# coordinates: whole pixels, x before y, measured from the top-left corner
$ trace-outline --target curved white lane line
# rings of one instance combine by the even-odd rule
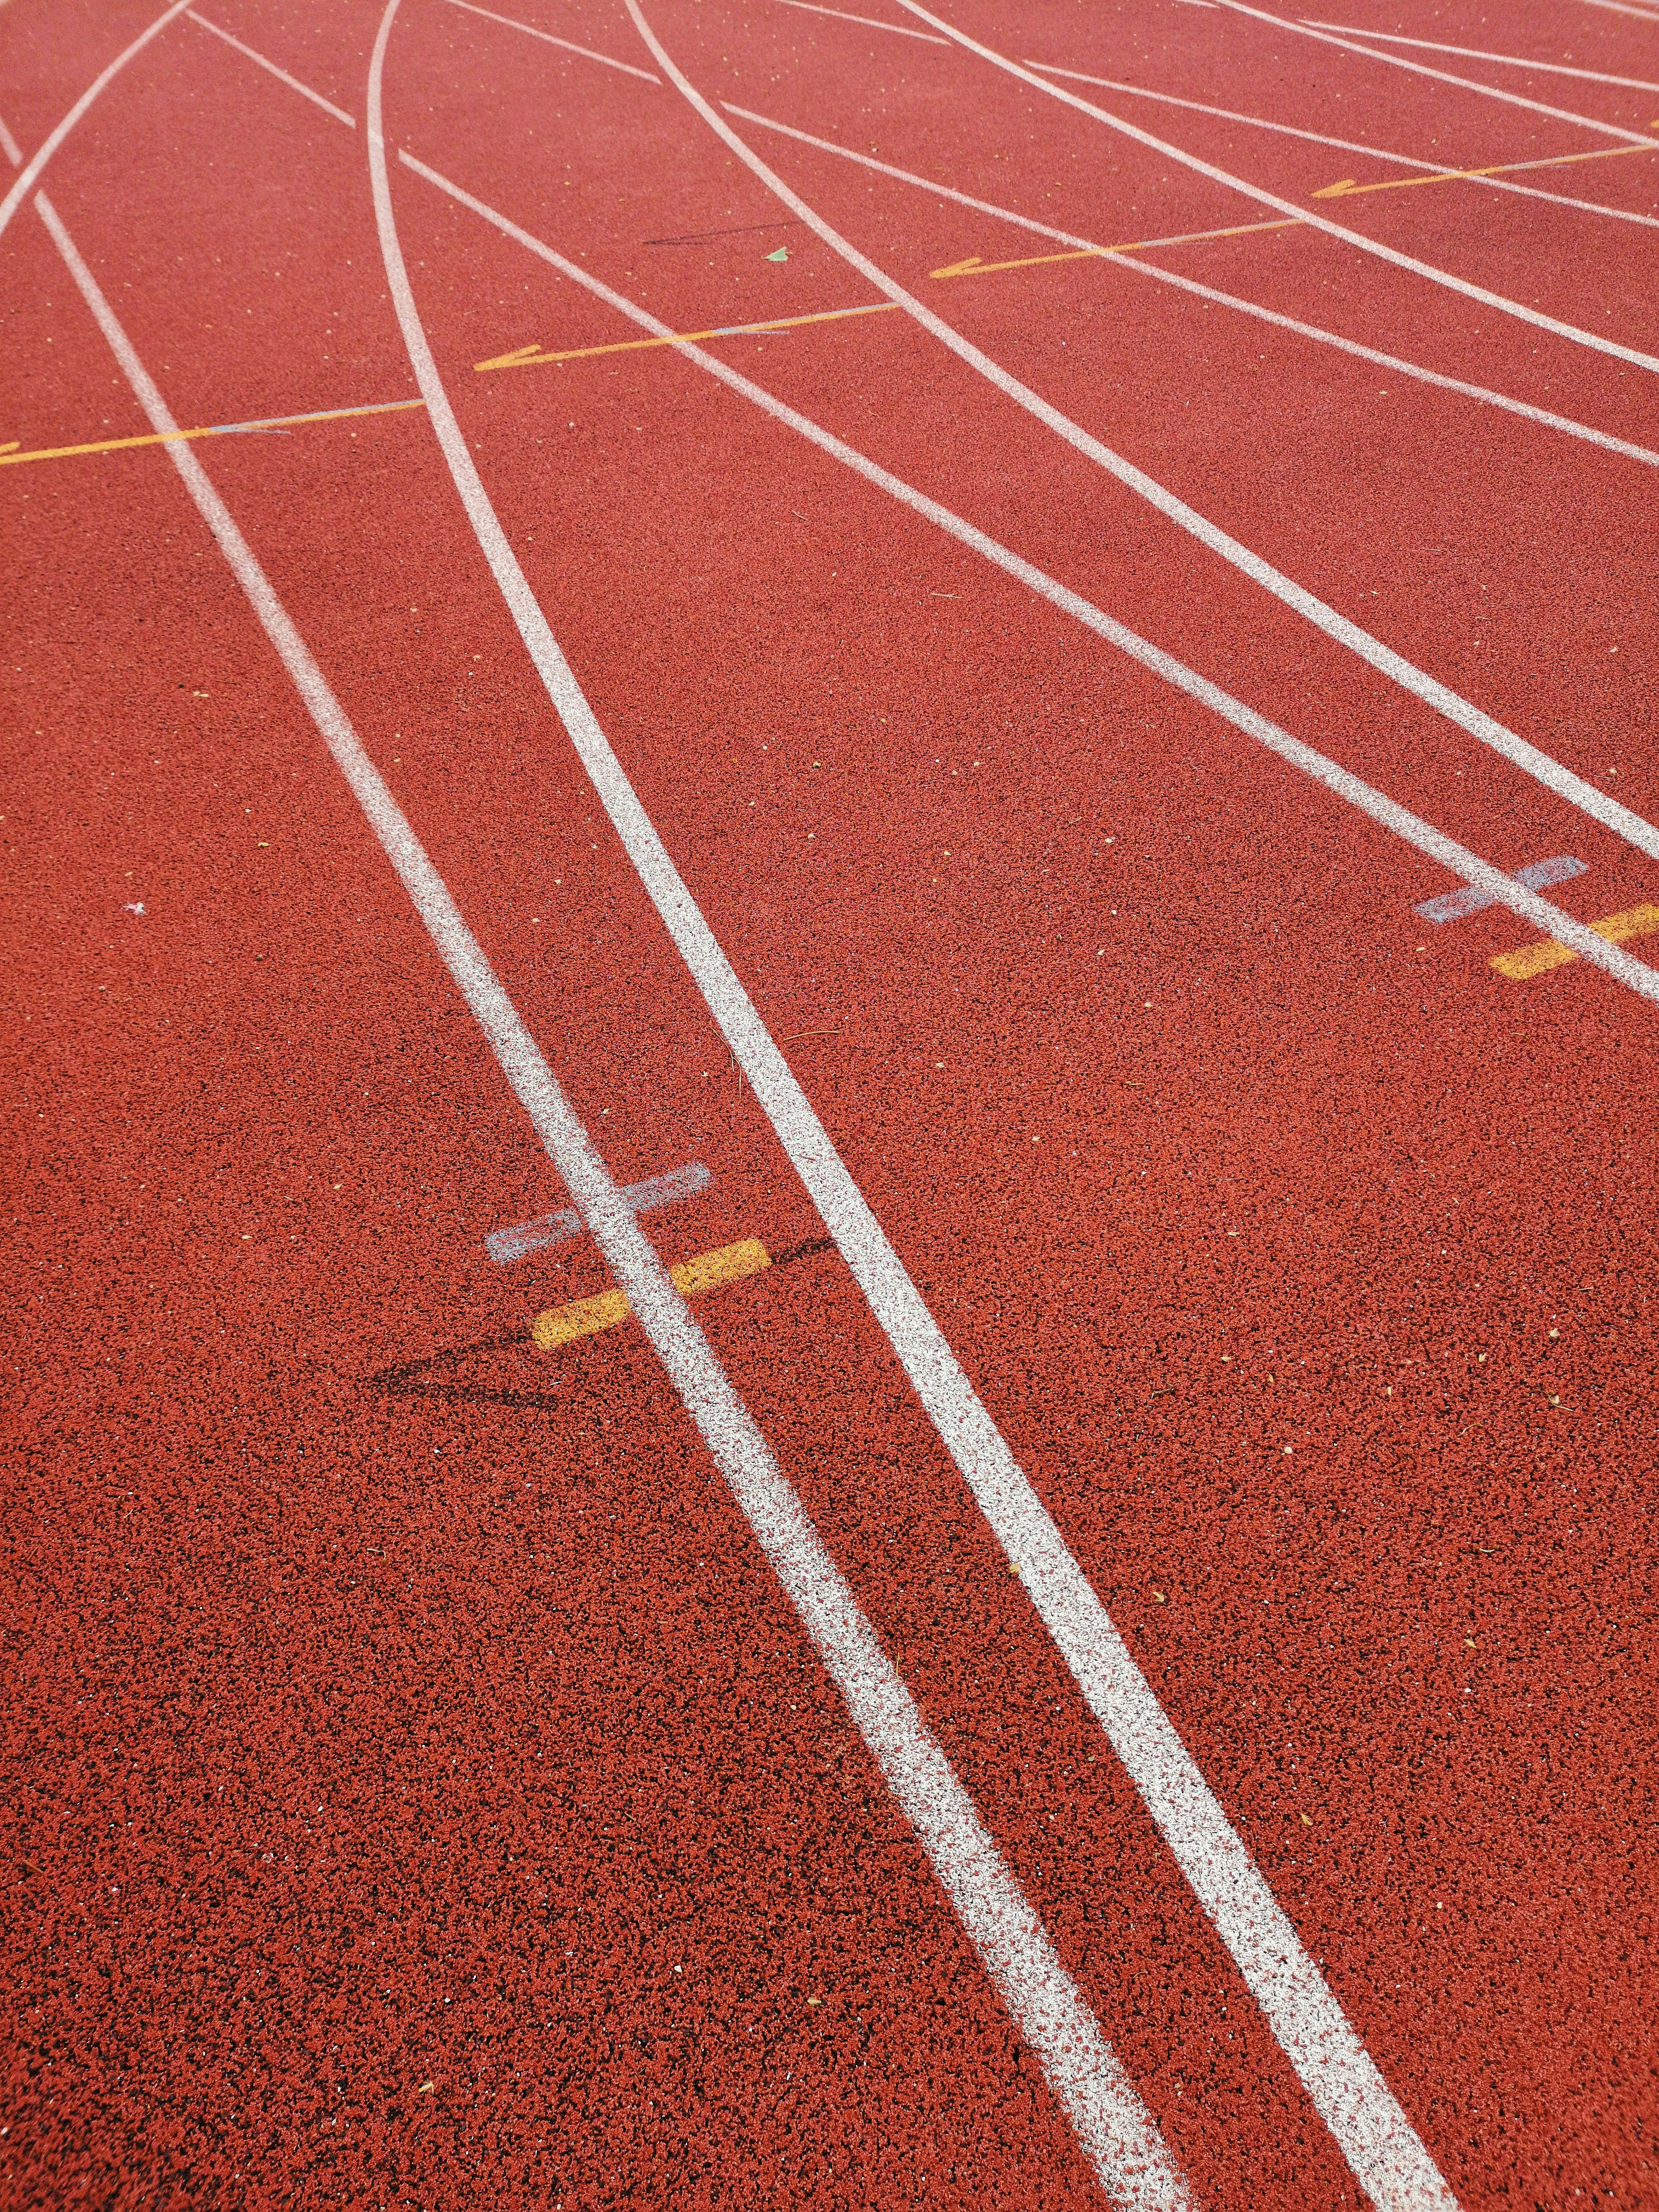
[[[1100,254],[1101,258],[1180,289],[1431,386],[1467,397],[1647,465],[1659,466],[1659,453],[1486,388],[1437,373],[1204,284],[1127,252],[1046,224],[728,102],[721,102],[726,112],[769,130],[1070,247]]]
[[[1264,131],[1447,177],[1447,164],[1432,162],[1211,105],[1027,59],[1022,65],[1051,76],[1212,116]],[[1455,180],[1492,188],[1559,205],[1659,228],[1659,218],[1636,215],[1631,211],[1518,183],[1512,177],[1460,173]],[[1516,165],[1519,167],[1549,167],[1548,160]]]
[[[1623,88],[1659,93],[1659,82],[1643,81],[1522,57],[1473,50],[1400,34],[1390,34],[1358,26],[1334,24],[1315,19],[1301,19],[1303,27],[1328,31],[1368,42],[1398,45],[1518,68],[1537,73],[1554,74]]]
[[[1394,800],[1289,733],[950,510],[909,485],[695,343],[679,342],[677,351],[824,452],[981,556],[1456,875],[1573,949],[1639,994],[1659,1006],[1659,973],[1542,900],[1525,883],[1508,877]],[[671,327],[404,149],[401,162],[559,271],[657,337],[673,338]],[[822,1210],[823,1196],[793,1151],[788,1114],[775,1112],[762,1073],[744,1063],[746,1073]],[[697,968],[691,949],[680,945],[734,1052],[741,1058],[741,1045],[726,1026],[720,977]],[[814,1120],[809,1124],[814,1142],[828,1147],[830,1140]]]
[[[1296,34],[1416,74],[1442,83],[1601,134],[1641,144],[1655,143],[1651,133],[1635,131],[1575,111],[1568,111],[1416,62],[1406,57],[1381,52],[1348,39],[1292,19],[1285,19],[1249,4],[1247,0],[1218,0],[1218,3],[1235,12]]]
[[[1001,1997],[1036,2053],[1105,2191],[1127,2212],[1189,2212],[1193,2199],[1163,2139],[862,1613],[628,1207],[608,1183],[608,1231],[627,1228],[611,1264],[632,1300],[629,1272],[643,1271],[653,1303],[635,1309],[925,1850]],[[618,763],[520,568],[459,430],[420,320],[398,241],[386,163],[381,120],[384,58],[400,0],[387,0],[370,63],[366,117],[374,210],[388,285],[408,353],[462,506],[550,699],[647,890],[679,945],[695,944],[703,971],[717,971],[727,1003],[746,1023],[745,1062],[764,1054],[791,1089],[793,1082]],[[581,1189],[569,1186],[586,1214]]]
[[[956,42],[1022,82],[1200,174],[1382,260],[1529,325],[1658,374],[1659,358],[1553,317],[1405,253],[1240,178],[1085,100],[966,34],[913,0],[896,0],[909,12],[947,32]],[[1613,134],[1640,145],[1659,147],[1659,139],[1615,131]],[[1218,4],[1237,7],[1240,0],[1218,0]]]
[[[1181,1740],[1066,1542],[995,1425],[758,1016],[610,751],[585,762],[618,835],[775,1131],[1004,1552],[1020,1573],[1041,1620],[1327,2125],[1375,2202],[1390,2212],[1442,2212],[1453,2203],[1426,2152]],[[684,349],[701,367],[1340,796],[1514,910],[1554,917],[1545,902],[921,494],[696,347]],[[668,328],[404,152],[402,161],[544,259],[659,336]],[[1659,1004],[1659,974],[1641,969],[1638,988]],[[1579,939],[1604,944],[1574,924]]]
[[[650,28],[635,0],[625,3],[660,68],[719,137],[803,223],[976,372],[1170,520],[1349,650],[1561,797],[1652,857],[1659,858],[1659,829],[1613,799],[1375,638],[1233,538],[1015,378],[863,255],[775,174],[689,82]],[[1012,64],[1004,65],[1063,100],[1073,98]],[[914,9],[916,0],[898,0]]]
[[[626,1295],[896,1797],[1024,2038],[1039,2055],[1105,2190],[1127,2212],[1191,2212],[1193,2200],[1164,2142],[813,1525],[193,450],[173,441],[167,448],[617,1283]],[[35,204],[154,428],[165,435],[179,427],[44,192]],[[368,122],[378,123],[378,46]]]
[[[191,0],[172,0],[172,4],[110,63],[76,102],[27,163],[0,203],[0,234],[4,232],[16,210],[59,146],[100,94],[129,62],[176,16],[188,9]]]

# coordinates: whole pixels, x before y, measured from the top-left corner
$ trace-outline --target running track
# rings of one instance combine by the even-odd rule
[[[1654,1162],[1659,878],[1652,608],[1659,580],[1659,10],[1632,0],[1292,13],[1224,0],[805,6],[796,0],[211,1],[180,13],[134,0],[9,0],[0,13],[4,149],[5,872],[14,1247],[5,1503],[5,2204],[1649,2207],[1659,2202],[1654,1976]]]

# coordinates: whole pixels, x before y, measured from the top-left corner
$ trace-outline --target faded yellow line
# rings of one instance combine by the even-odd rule
[[[1540,941],[1493,957],[1489,964],[1510,980],[1527,980],[1577,959],[1581,956],[1555,939]],[[1590,924],[1595,934],[1616,945],[1659,931],[1659,905],[1647,903]]]
[[[698,343],[714,337],[763,332],[895,310],[896,302],[884,301],[868,305],[764,321],[550,353],[542,352],[538,342],[510,353],[475,363],[475,373],[581,360],[627,351]]]
[[[1362,185],[1349,179],[1313,192],[1313,198],[1326,199],[1431,185],[1444,181],[1495,175],[1567,165],[1592,160],[1659,149],[1659,140],[1652,147],[1629,145],[1482,167],[1430,173]]]
[[[929,273],[935,279],[947,279],[1077,259],[1137,252],[1159,247],[1300,226],[1302,218],[1288,218],[1097,248],[1074,249],[988,264],[975,255]]]
[[[538,1349],[546,1351],[621,1323],[631,1309],[625,1293],[614,1289],[538,1314],[531,1325],[531,1339]],[[748,1239],[695,1256],[670,1267],[671,1279],[684,1294],[691,1297],[757,1273],[770,1266],[769,1255],[758,1239]]]
[[[0,465],[125,450],[161,444],[284,428],[310,422],[365,416],[421,407],[425,401],[416,399],[266,418],[242,423],[210,426],[23,452],[0,447]]]

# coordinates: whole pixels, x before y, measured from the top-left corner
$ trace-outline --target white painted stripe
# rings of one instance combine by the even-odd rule
[[[1160,2136],[896,1671],[255,557],[188,445],[167,447],[618,1285],[623,1289],[924,1847],[944,1887],[1024,2035],[1042,2059],[1104,2188],[1133,2212],[1184,2212],[1193,2201]],[[178,425],[44,193],[37,207],[142,406],[159,434]],[[371,162],[379,146],[380,74],[391,9],[377,42],[370,79]],[[388,274],[413,313],[395,234],[389,242]],[[388,206],[383,156],[374,165],[378,207]]]
[[[817,4],[815,0],[780,0],[780,3],[799,8],[805,11],[826,15],[930,43],[948,45],[949,41],[927,33],[915,31],[908,27],[901,27]]]
[[[1469,49],[1399,34],[1391,34],[1357,26],[1328,23],[1317,19],[1300,19],[1304,27],[1341,33],[1369,42],[1398,45],[1518,68],[1534,72],[1553,74],[1613,86],[1659,93],[1659,82],[1643,81],[1532,58]]]
[[[930,1734],[747,1415],[735,1444],[731,1421],[708,1425],[705,1412],[714,1384],[680,1340],[634,1302],[657,1347],[929,1856],[987,1970],[1032,2048],[1109,2197],[1146,2212],[1179,2212],[1193,2202],[1162,2138]],[[372,187],[386,278],[407,350],[458,495],[538,672],[646,888],[682,949],[690,942],[746,1017],[750,1056],[761,1042],[780,1075],[802,1097],[618,763],[520,568],[459,430],[419,317],[398,243],[380,131],[384,57],[400,0],[387,0],[371,61],[367,105]],[[611,1206],[649,1261],[653,1297],[672,1285],[630,1213],[611,1193]],[[579,1188],[569,1186],[623,1289],[634,1299],[629,1274],[617,1265]],[[695,1327],[678,1293],[659,1309],[680,1330]],[[737,1401],[698,1333],[695,1347],[738,1411]]]
[[[98,76],[46,139],[0,202],[0,234],[4,232],[16,210],[61,143],[110,82],[174,17],[187,9],[189,0],[172,0],[172,3]]]
[[[492,1261],[502,1267],[582,1233],[584,1224],[578,1212],[566,1208],[486,1233],[483,1242]],[[707,1188],[713,1177],[706,1165],[694,1162],[621,1188],[619,1195],[635,1214],[689,1200]],[[1466,886],[1462,896],[1475,896]]]
[[[1596,5],[1623,15],[1632,16],[1651,22],[1659,22],[1659,12],[1627,4],[1625,0],[1587,0],[1588,4]],[[1206,0],[1206,4],[1212,4],[1213,0]]]
[[[1468,382],[1434,372],[1206,285],[1116,249],[1050,226],[726,101],[725,111],[771,131],[1073,248],[1101,253],[1102,257],[1153,279],[1424,383],[1464,396],[1650,465],[1659,465],[1659,453],[1613,437],[1591,427]]]
[[[653,84],[659,84],[659,80],[651,74],[611,57],[574,44],[476,4],[476,0],[450,0],[450,3],[554,46]]]
[[[1404,2212],[1453,2203],[1432,2163],[1169,1720],[1041,1500],[1002,1437],[738,981],[608,749],[596,766],[583,756],[613,824],[759,1102],[1006,1554],[1018,1567],[1041,1618],[1316,2106],[1378,2206]],[[1419,850],[1519,913],[1554,908],[1360,780],[1302,743],[696,346],[677,351]],[[582,286],[659,336],[667,326],[406,152],[403,162]],[[1643,969],[1635,983],[1659,1004],[1659,974]],[[1576,943],[1616,951],[1575,922]]]
[[[1250,183],[1085,100],[955,28],[913,0],[896,0],[912,13],[946,31],[957,42],[1013,76],[1149,148],[1256,201],[1385,261],[1540,329],[1659,374],[1659,359],[1565,322],[1414,258]],[[1639,144],[1659,146],[1659,142],[1622,132],[1613,133]],[[1237,8],[1240,0],[1219,0],[1221,4]]]
[[[1449,173],[1445,163],[1412,157],[1264,118],[1028,59],[1022,65],[1048,76],[1118,92],[1431,173],[1443,177]],[[1633,216],[1627,210],[1515,182],[1513,178],[1462,174],[1456,180],[1620,219],[1633,220],[1659,227],[1659,218]],[[1517,169],[1557,166],[1557,162],[1547,156],[1536,161],[1514,164]]]
[[[1465,79],[1401,56],[1383,52],[1328,32],[1313,29],[1302,21],[1281,18],[1249,4],[1247,0],[1218,0],[1218,3],[1236,12],[1291,33],[1462,89],[1604,135],[1637,143],[1656,143],[1650,134],[1632,131],[1577,112],[1561,109],[1477,81]]]
[[[348,126],[355,128],[355,118],[349,113],[289,74],[267,58],[190,8],[186,11],[190,20],[219,38]]]
[[[647,25],[635,0],[625,0],[629,12],[664,72],[726,144],[807,227],[981,375],[1198,540],[1370,665],[1568,801],[1654,858],[1659,858],[1659,829],[1613,799],[1387,647],[1231,537],[1009,374],[871,262],[775,175],[687,81]],[[1063,100],[1073,96],[1043,87]]]
[[[15,167],[21,167],[23,158],[21,149],[4,123],[3,119],[0,118],[0,147]]]

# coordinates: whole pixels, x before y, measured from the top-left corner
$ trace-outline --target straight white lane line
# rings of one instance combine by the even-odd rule
[[[613,58],[572,43],[477,4],[475,0],[450,0],[450,3],[549,44],[653,84],[659,84],[659,80],[651,74]]]
[[[799,8],[805,11],[834,17],[864,26],[935,44],[948,45],[948,41],[928,33],[917,32],[908,27],[900,27],[817,4],[815,0],[780,0],[780,3]]]
[[[172,0],[172,3],[98,76],[27,162],[0,204],[0,234],[4,232],[16,210],[61,143],[114,77],[176,16],[186,10],[191,0]]]
[[[751,1466],[728,1455],[720,1464],[928,1853],[990,1975],[1032,2046],[1109,2197],[1135,2212],[1182,2212],[1192,2199],[1161,2137],[972,1808],[781,1476],[772,1468],[768,1480],[793,1518],[781,1535],[785,1506],[769,1498]],[[458,494],[531,657],[613,823],[626,823],[625,844],[647,889],[678,942],[692,937],[722,972],[781,1073],[788,1074],[617,763],[519,566],[458,427],[425,336],[402,257],[387,176],[381,122],[384,61],[399,0],[387,0],[370,64],[367,108],[372,189],[388,284],[410,357]],[[817,1561],[809,1575],[798,1560],[809,1539]],[[633,1215],[613,1196],[613,1205],[631,1226]],[[652,1255],[658,1279],[668,1279]]]
[[[819,1214],[1062,1657],[1352,2169],[1385,2212],[1423,2212],[1453,2203],[1427,2153],[1291,1925],[977,1394],[761,1020],[609,748],[567,720],[567,727],[631,860]],[[1515,911],[1546,902],[910,487],[696,347],[683,348],[700,367],[1398,836]],[[668,327],[404,151],[402,162],[641,325],[665,335]],[[1636,987],[1659,1005],[1659,972],[1638,969]],[[1616,951],[1575,922],[1575,941]],[[530,590],[514,562],[514,592]]]
[[[1037,2053],[1103,2188],[1126,2212],[1188,2212],[1193,2202],[1158,2131],[649,1240],[194,453],[177,441],[167,448],[619,1286],[623,1290],[927,1852],[963,1926],[1031,2048]],[[35,205],[158,434],[179,427],[44,193]],[[368,120],[375,134],[379,116],[379,74],[389,14],[374,54]]]
[[[1572,111],[1567,111],[1476,81],[1466,79],[1397,55],[1382,52],[1332,33],[1310,27],[1304,22],[1282,18],[1248,4],[1248,0],[1218,0],[1219,4],[1235,12],[1298,35],[1416,74],[1439,82],[1604,135],[1638,143],[1655,143],[1651,134],[1637,131]]]
[[[1171,520],[1338,642],[1536,780],[1651,857],[1659,858],[1659,829],[1613,799],[1389,648],[1249,550],[1021,383],[859,252],[768,167],[683,75],[646,22],[636,0],[625,0],[629,13],[665,74],[727,146],[808,228],[975,371]],[[1042,80],[1015,71],[1041,87]]]
[[[1143,145],[1257,202],[1406,270],[1541,330],[1659,374],[1659,358],[1560,320],[1419,259],[1242,179],[1076,95],[963,33],[912,0],[896,0],[896,3],[947,33],[955,41],[1008,74]],[[1659,147],[1659,140],[1615,131],[1638,145]],[[1237,7],[1239,0],[1218,0],[1218,4]]]
[[[1659,13],[1650,9],[1627,4],[1627,0],[1587,0],[1587,4],[1596,5],[1610,10],[1651,22],[1659,22]],[[1206,4],[1218,4],[1218,0],[1206,0]]]
[[[1616,438],[1588,426],[1482,387],[1434,372],[1206,285],[1139,258],[1124,249],[1110,247],[1061,230],[730,103],[722,102],[725,111],[766,129],[1074,249],[1091,252],[1170,286],[1424,383],[1459,394],[1650,465],[1659,465],[1659,453]]]
[[[1432,162],[1273,121],[1028,59],[1022,65],[1051,76],[1125,94],[1318,144],[1445,177],[1449,167],[1444,162]],[[1457,175],[1457,181],[1495,189],[1600,215],[1659,227],[1659,218],[1633,216],[1630,211],[1516,182],[1513,178],[1465,173]],[[1553,166],[1547,158],[1536,163],[1517,163],[1516,167]]]
[[[272,61],[197,12],[192,7],[186,9],[190,21],[216,36],[349,127],[355,128],[355,118],[349,113],[292,76]]]
[[[1659,82],[1642,81],[1527,58],[1463,48],[1401,34],[1391,34],[1360,27],[1325,22],[1318,19],[1300,19],[1304,27],[1326,30],[1369,42],[1403,46],[1542,73],[1559,75],[1623,88],[1659,94]]]

